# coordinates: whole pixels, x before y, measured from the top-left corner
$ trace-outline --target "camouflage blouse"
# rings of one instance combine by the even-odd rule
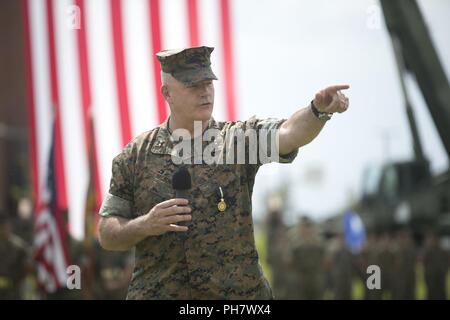
[[[258,159],[256,163],[250,164],[208,164],[204,162],[196,164],[185,164],[192,177],[192,185],[189,204],[192,208],[192,221],[179,223],[189,226],[188,232],[170,232],[157,236],[150,236],[136,245],[135,256],[135,267],[126,299],[272,299],[272,292],[259,264],[254,239],[251,199],[256,172],[263,163]],[[140,135],[130,142],[113,161],[109,194],[105,199],[100,212],[102,216],[118,216],[129,219],[133,219],[150,211],[156,204],[174,197],[174,191],[171,184],[172,176],[179,165],[174,164],[173,156],[176,143],[168,129],[167,121],[154,129]],[[229,122],[218,122],[211,118],[206,129],[214,129],[223,139],[215,139],[214,143],[222,153],[227,154],[224,144],[236,144],[236,139],[229,138],[236,129],[252,129],[262,133],[264,129],[275,132],[285,120],[273,119],[260,120],[253,117],[247,121]],[[295,159],[298,149],[288,155],[276,157],[279,163],[290,163]],[[219,186],[227,206],[226,211],[220,212],[217,205],[221,198]],[[244,146],[247,159],[252,146],[247,138]],[[203,150],[210,141],[202,143]]]

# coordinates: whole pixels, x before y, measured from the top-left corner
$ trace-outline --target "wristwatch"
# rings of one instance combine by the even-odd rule
[[[311,109],[313,113],[318,119],[323,121],[325,122],[331,119],[332,115],[332,113],[328,113],[319,111],[315,105],[314,102],[314,100],[312,100],[310,106],[311,104]]]

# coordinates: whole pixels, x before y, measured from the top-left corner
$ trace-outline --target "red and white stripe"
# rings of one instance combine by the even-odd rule
[[[87,186],[89,182],[89,170],[94,173],[94,188],[98,195],[97,208],[108,190],[111,173],[111,161],[128,141],[137,135],[154,127],[166,119],[169,110],[160,93],[160,66],[154,54],[162,49],[204,45],[216,47],[212,57],[213,69],[220,81],[216,82],[215,118],[233,120],[237,117],[234,87],[233,57],[232,0],[23,0],[28,81],[30,136],[30,164],[32,176],[34,201],[37,209],[45,202],[44,194],[47,172],[47,164],[53,117],[56,117],[56,134],[58,201],[60,208],[68,209],[70,233],[79,240],[84,234],[84,215]],[[74,13],[74,4],[81,10],[80,30],[71,28],[78,18]],[[94,143],[94,168],[89,168],[88,145]],[[90,116],[93,120],[92,131],[89,122]]]
[[[43,208],[39,213],[36,222],[36,233],[34,241],[35,252],[37,272],[37,279],[40,286],[47,292],[54,292],[57,288],[66,287],[68,275],[67,273],[68,259],[65,255],[67,252],[64,248],[65,245],[61,237],[59,226],[50,212],[49,208]]]

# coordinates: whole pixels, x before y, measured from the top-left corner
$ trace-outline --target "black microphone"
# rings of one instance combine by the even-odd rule
[[[191,176],[188,170],[184,167],[180,167],[174,174],[172,178],[172,186],[175,191],[175,197],[177,198],[181,198],[188,199],[189,201],[188,191],[191,189],[192,185],[191,180]]]
[[[188,195],[192,185],[191,182],[191,176],[188,170],[184,167],[180,167],[174,174],[172,177],[172,186],[175,191],[175,198],[181,198],[189,200],[189,196]],[[179,239],[183,240],[187,240],[187,234],[183,232],[177,235]],[[183,226],[190,226],[189,220],[185,222],[180,222],[176,224]]]

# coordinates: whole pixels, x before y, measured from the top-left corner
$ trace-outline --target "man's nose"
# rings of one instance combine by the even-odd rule
[[[199,88],[199,92],[201,97],[205,97],[209,95],[207,86],[202,86]]]

